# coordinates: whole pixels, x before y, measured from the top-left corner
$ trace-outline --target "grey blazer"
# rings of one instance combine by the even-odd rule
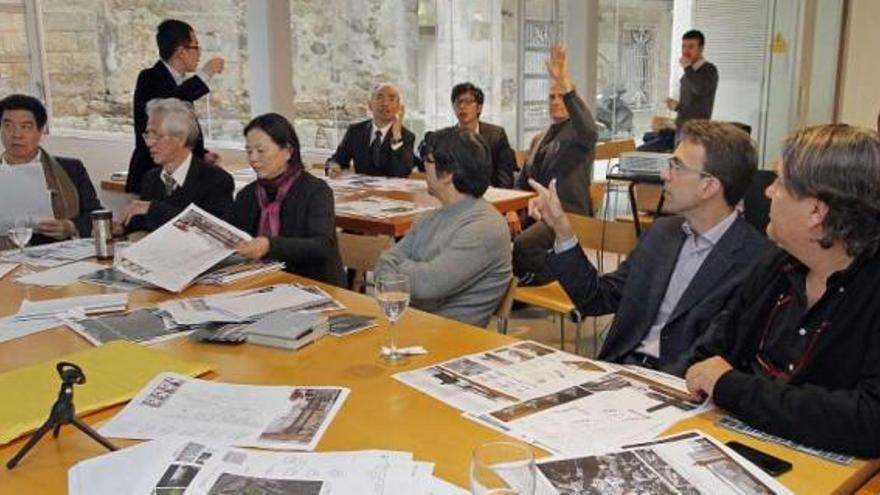
[[[558,255],[552,252],[548,256],[548,265],[582,315],[616,314],[598,358],[617,363],[637,348],[648,333],[663,299],[685,236],[681,227],[684,221],[683,217],[667,217],[656,220],[633,251],[615,272],[599,275],[580,249],[571,249]],[[741,285],[752,262],[770,247],[770,243],[742,218],[737,218],[708,256],[686,289],[661,334],[659,366],[662,371],[682,375],[686,369],[684,358],[716,314],[722,310],[728,299]]]

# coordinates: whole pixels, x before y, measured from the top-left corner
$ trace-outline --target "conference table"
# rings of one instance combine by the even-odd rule
[[[153,348],[181,358],[209,363],[215,369],[203,378],[240,384],[317,385],[348,387],[352,392],[318,444],[318,451],[385,449],[413,452],[416,460],[435,462],[435,475],[467,488],[470,456],[477,444],[507,438],[502,434],[464,418],[459,411],[391,378],[398,371],[420,368],[465,354],[483,351],[513,342],[517,339],[409,308],[400,322],[400,345],[422,345],[429,351],[427,355],[409,357],[406,363],[392,366],[378,359],[378,350],[387,337],[387,322],[381,317],[379,327],[340,338],[328,336],[296,352],[248,344],[228,345],[198,343],[183,337],[155,344]],[[678,423],[671,431],[699,429],[723,441],[734,439],[790,461],[794,469],[778,479],[797,493],[847,493],[859,488],[879,469],[880,461],[858,461],[846,467],[723,429],[714,424],[721,414],[714,411]],[[45,494],[66,493],[67,470],[79,461],[105,453],[105,449],[70,426],[64,427],[58,440],[46,435],[13,471],[0,468],[0,494]],[[61,327],[0,343],[0,372],[43,362],[53,362],[64,355],[89,348],[90,344],[71,331]],[[178,296],[187,297],[278,283],[301,282],[320,285],[352,312],[380,316],[379,308],[371,297],[314,282],[281,271],[247,279],[231,286],[192,286]],[[0,279],[0,317],[15,313],[23,297],[35,300],[107,292],[102,288],[77,283],[60,289],[29,287],[14,283],[14,273]],[[160,291],[140,289],[130,293],[129,309],[152,305],[175,296]],[[119,405],[84,416],[84,422],[97,427],[121,409]],[[0,447],[0,459],[5,464],[25,442],[26,436]],[[15,397],[2,397],[3,407],[14,406]],[[112,440],[119,445],[132,445],[133,441]],[[536,457],[546,456],[545,452],[535,449]]]
[[[406,214],[380,218],[367,216],[337,210],[335,217],[337,227],[350,232],[369,235],[386,235],[398,238],[403,236],[407,233],[416,217],[416,214]],[[413,179],[408,182],[423,187],[408,187],[404,190],[391,190],[366,187],[333,192],[337,206],[350,202],[372,197],[377,197],[410,202],[419,206],[440,207],[440,202],[428,193],[423,179]],[[535,196],[535,192],[493,188],[489,188],[483,197],[502,213],[521,210],[527,208],[529,199]],[[124,194],[124,181],[109,179],[101,181],[101,188],[106,192],[117,194]],[[241,172],[250,170],[249,168],[237,167],[229,170],[236,179],[236,190],[250,180],[243,182],[239,180]],[[322,169],[311,173],[322,173]]]

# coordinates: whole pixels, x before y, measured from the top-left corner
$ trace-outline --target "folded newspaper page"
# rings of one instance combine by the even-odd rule
[[[236,245],[243,241],[252,240],[251,236],[192,204],[181,213],[158,229],[123,251],[113,266],[124,274],[136,279],[144,281],[172,292],[180,292],[189,285],[200,275],[234,252]]]

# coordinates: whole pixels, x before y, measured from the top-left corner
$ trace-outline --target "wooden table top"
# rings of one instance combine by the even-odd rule
[[[336,226],[352,232],[371,235],[388,235],[394,237],[401,237],[407,233],[417,215],[404,215],[387,218],[373,218],[336,211]],[[421,205],[437,207],[441,204],[425,191],[390,191],[371,189],[362,189],[357,191],[347,192],[340,192],[335,194],[336,204],[378,196],[407,201]],[[531,197],[535,196],[534,192],[522,191],[499,190],[503,196],[498,198],[487,196],[488,200],[502,213],[526,208]],[[103,180],[101,184],[102,190],[123,193],[125,181]]]
[[[345,386],[352,391],[318,446],[318,451],[377,449],[412,451],[417,460],[435,462],[435,475],[467,487],[470,453],[480,443],[505,438],[502,434],[466,419],[456,410],[391,378],[398,371],[419,368],[465,354],[491,349],[516,339],[411,309],[401,319],[401,345],[423,345],[430,354],[410,358],[404,365],[388,366],[378,359],[377,352],[387,336],[387,326],[383,317],[379,328],[340,338],[328,336],[299,351],[293,352],[248,344],[231,346],[196,343],[182,337],[153,346],[176,356],[211,363],[217,371],[206,378],[232,383]],[[851,492],[861,486],[880,467],[880,461],[860,462],[844,467],[715,427],[718,413],[709,413],[680,423],[672,431],[698,428],[725,442],[734,438],[792,462],[794,469],[779,479],[797,493]],[[14,470],[0,469],[0,493],[66,493],[67,470],[78,461],[104,453],[103,448],[71,427],[65,427],[57,441],[45,436]],[[0,372],[49,360],[91,347],[86,341],[67,329],[57,328],[0,344]],[[15,313],[23,296],[40,299],[106,292],[102,288],[77,284],[61,289],[27,288],[12,282],[9,275],[0,280],[0,316]],[[332,287],[322,286],[354,312],[379,316],[379,309],[373,298]],[[283,282],[308,281],[285,273],[273,273],[225,287],[223,291]],[[130,294],[130,309],[150,305],[171,297],[158,291],[138,290]],[[85,416],[85,422],[97,426],[118,411],[119,406]],[[0,448],[0,459],[5,463],[24,444],[24,437]],[[193,286],[182,294],[187,297],[221,291],[215,287]],[[14,407],[14,398],[3,397],[0,407]],[[114,440],[123,446],[135,442]],[[547,455],[536,449],[537,456]]]

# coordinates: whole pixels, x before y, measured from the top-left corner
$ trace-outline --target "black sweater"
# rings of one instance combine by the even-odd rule
[[[755,267],[732,304],[715,321],[716,326],[697,348],[691,363],[716,355],[724,357],[734,368],[717,381],[714,391],[715,403],[735,416],[763,431],[816,447],[863,457],[880,457],[880,292],[880,255],[864,256],[854,261],[849,268],[829,276],[825,294],[807,310],[804,283],[806,268],[785,252],[777,250]]]

